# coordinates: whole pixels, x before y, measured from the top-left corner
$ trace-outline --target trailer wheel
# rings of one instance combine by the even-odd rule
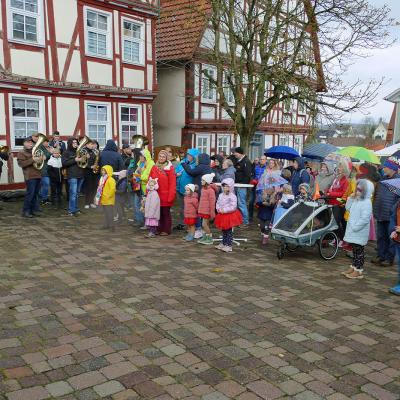
[[[299,246],[291,244],[287,244],[286,247],[286,248],[289,252],[293,252],[297,250]]]
[[[321,257],[325,260],[330,260],[336,257],[338,251],[339,245],[339,241],[337,236],[335,232],[326,232],[320,239],[318,244],[319,246],[319,252]]]
[[[282,245],[278,248],[277,253],[277,257],[279,260],[283,259],[284,255],[284,245]]]

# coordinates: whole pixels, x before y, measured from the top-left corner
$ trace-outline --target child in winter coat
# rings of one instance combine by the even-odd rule
[[[157,229],[159,225],[160,215],[160,199],[159,195],[157,191],[159,188],[158,182],[158,178],[154,179],[150,178],[146,186],[147,192],[145,200],[145,213],[144,211],[145,219],[145,224],[149,231],[146,237],[152,238],[156,236]]]
[[[62,184],[63,180],[62,169],[62,162],[60,150],[59,148],[54,148],[51,156],[47,164],[47,168],[48,174],[50,178],[51,196],[51,202],[53,206],[57,206],[57,210],[61,208]]]
[[[257,197],[256,204],[258,208],[258,217],[260,221],[260,227],[262,235],[262,243],[265,244],[267,243],[269,237],[270,225],[273,215],[276,204],[275,192],[274,188],[267,188],[262,191],[258,191]]]
[[[287,211],[294,203],[295,199],[293,193],[292,195],[292,190],[291,185],[285,184],[282,189],[282,194],[280,200],[277,201],[277,205],[274,214],[273,221],[274,225]]]
[[[189,242],[194,240],[195,227],[197,220],[199,202],[198,199],[198,195],[196,192],[196,188],[194,184],[188,184],[185,186],[184,209],[184,224],[186,225],[188,233],[183,239]]]
[[[205,235],[197,242],[205,245],[212,245],[213,241],[211,232],[209,224],[209,219],[213,220],[215,217],[215,208],[216,200],[215,189],[211,186],[215,173],[203,175],[201,180],[202,186],[201,194],[200,199],[198,211],[198,216],[203,219],[202,226]]]
[[[225,252],[232,252],[233,234],[232,228],[241,225],[243,221],[241,213],[237,208],[237,199],[234,188],[234,179],[228,178],[222,181],[222,193],[219,195],[216,207],[218,213],[215,219],[215,226],[222,231],[222,243],[215,247]]]
[[[97,190],[95,198],[95,205],[101,205],[102,207],[105,218],[105,223],[102,229],[109,229],[113,232],[115,231],[114,222],[114,209],[116,193],[116,183],[113,177],[113,169],[110,165],[106,165],[101,168],[101,176]]]
[[[364,254],[364,247],[368,242],[370,221],[372,213],[372,206],[371,197],[375,188],[372,183],[366,179],[362,179],[357,182],[356,191],[347,199],[346,208],[349,212],[349,217],[346,228],[344,240],[352,246],[353,252],[353,263],[347,271],[342,273],[344,276],[350,279],[362,279],[365,255]]]

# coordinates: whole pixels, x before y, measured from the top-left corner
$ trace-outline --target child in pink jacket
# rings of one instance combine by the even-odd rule
[[[214,173],[203,175],[201,180],[202,186],[201,194],[200,199],[198,211],[198,215],[202,220],[202,227],[205,234],[198,242],[198,243],[206,245],[212,245],[213,241],[211,232],[209,224],[209,219],[213,220],[215,217],[215,209],[216,199],[215,190],[211,184],[215,175]]]
[[[187,228],[187,235],[182,239],[189,242],[194,240],[195,228],[196,223],[198,218],[198,205],[199,207],[198,195],[196,192],[196,186],[193,184],[188,184],[185,186],[184,209],[184,223]]]
[[[154,179],[150,178],[146,186],[147,190],[145,201],[145,224],[149,231],[147,237],[151,238],[155,237],[160,218],[160,199],[159,195],[157,191],[159,187],[157,178]]]
[[[237,198],[234,189],[234,179],[228,178],[222,181],[222,193],[219,195],[216,207],[218,213],[215,219],[215,226],[222,230],[222,243],[215,247],[225,252],[232,252],[233,234],[233,227],[240,226],[242,223],[242,216],[240,212],[237,208]]]

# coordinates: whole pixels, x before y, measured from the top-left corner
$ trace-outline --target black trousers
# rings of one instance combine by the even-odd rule
[[[105,218],[105,222],[104,226],[107,228],[113,228],[114,226],[114,206],[112,205],[103,205],[102,207]]]
[[[337,233],[340,240],[343,240],[345,234],[346,228],[347,223],[344,218],[345,211],[345,207],[335,206],[332,209],[334,217],[338,225],[338,228]]]
[[[84,185],[85,205],[89,205],[93,203],[94,202],[94,198],[96,194],[98,183],[98,179],[99,175],[98,174],[94,174],[92,170],[91,169],[87,169],[86,168],[84,177],[85,181]]]
[[[57,205],[57,207],[60,207],[62,202],[62,181],[56,180],[52,180],[51,178],[50,182],[51,192],[51,202],[53,205]]]

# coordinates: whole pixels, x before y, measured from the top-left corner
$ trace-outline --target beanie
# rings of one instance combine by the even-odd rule
[[[191,192],[195,192],[195,185],[193,184],[188,184],[185,186],[185,190],[187,187]]]
[[[392,156],[388,157],[386,161],[384,162],[383,167],[385,167],[397,172],[400,167],[400,151],[396,151]]]
[[[243,148],[239,147],[236,147],[234,150],[234,152],[241,154],[244,154],[244,152]]]
[[[209,174],[203,175],[201,179],[205,181],[207,184],[211,184],[215,175],[216,174],[213,173]]]

